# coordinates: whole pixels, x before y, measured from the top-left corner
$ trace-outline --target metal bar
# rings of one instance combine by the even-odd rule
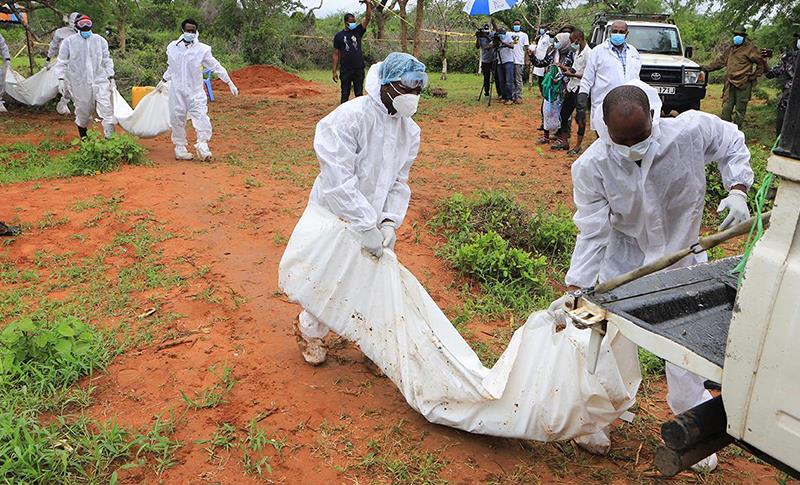
[[[661,435],[666,446],[675,451],[685,450],[710,437],[725,432],[727,425],[727,419],[721,395],[717,396],[677,416],[672,420],[663,423],[661,427]]]

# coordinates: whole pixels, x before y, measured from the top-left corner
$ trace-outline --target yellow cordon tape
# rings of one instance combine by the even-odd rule
[[[306,39],[325,40],[325,41],[330,40],[326,37],[317,36],[301,35],[290,35],[289,37]],[[364,41],[371,42],[392,42],[399,43],[401,39],[386,39],[368,38]],[[474,41],[458,40],[451,40],[448,42],[455,43],[470,44],[474,44]],[[411,38],[406,41],[413,44],[414,41]]]

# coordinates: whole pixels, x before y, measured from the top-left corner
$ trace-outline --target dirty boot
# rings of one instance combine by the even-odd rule
[[[212,154],[207,144],[203,142],[198,142],[195,146],[200,161],[210,161],[212,158]]]
[[[176,160],[191,160],[194,158],[191,152],[190,153],[185,145],[176,145],[174,151]]]
[[[77,127],[80,139],[83,140],[87,139],[87,128],[76,125]]]
[[[297,340],[298,346],[305,361],[309,364],[315,366],[319,365],[325,362],[327,355],[327,347],[322,338],[313,338],[305,337],[300,331],[299,320],[295,320],[295,336]]]

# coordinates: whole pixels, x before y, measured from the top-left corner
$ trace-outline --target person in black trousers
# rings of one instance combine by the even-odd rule
[[[344,15],[344,29],[335,35],[333,43],[334,47],[332,69],[332,78],[335,83],[341,80],[341,103],[347,102],[350,96],[351,86],[356,98],[363,95],[364,73],[365,64],[362,47],[362,40],[371,19],[372,3],[367,0],[365,17],[361,23],[357,23],[354,15],[350,13]]]

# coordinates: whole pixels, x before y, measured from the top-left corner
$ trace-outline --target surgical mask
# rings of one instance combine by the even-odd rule
[[[542,28],[539,29],[539,34],[542,35],[544,35],[546,33],[546,29]]]
[[[633,162],[642,160],[651,146],[652,139],[652,135],[644,140],[630,147],[624,145],[620,145],[612,142],[611,146],[624,161]]]
[[[560,49],[560,42],[556,41],[553,45],[556,50]]]
[[[413,94],[401,94],[393,85],[392,88],[399,95],[392,100],[392,104],[398,115],[405,117],[411,117],[417,112],[420,96]]]
[[[347,24],[349,30],[354,30],[356,29],[358,24],[355,22],[351,22]]]
[[[80,35],[85,39],[87,39],[91,37],[92,33],[91,31],[80,31]]]
[[[734,35],[732,40],[734,45],[738,46],[743,44],[744,40],[744,37],[740,35]]]
[[[618,47],[623,45],[625,41],[626,35],[627,34],[617,33],[612,33],[610,36],[610,40],[613,45]]]
[[[577,52],[579,50],[580,46],[578,43],[572,43],[570,46],[572,49],[573,50]]]
[[[182,40],[187,43],[191,43],[195,41],[197,37],[197,33],[195,32],[184,32],[182,35]]]
[[[796,42],[796,48],[799,49],[800,49],[800,38],[798,38]]]
[[[521,26],[517,25],[515,25],[514,24],[513,29],[515,32],[519,32],[521,30]]]

